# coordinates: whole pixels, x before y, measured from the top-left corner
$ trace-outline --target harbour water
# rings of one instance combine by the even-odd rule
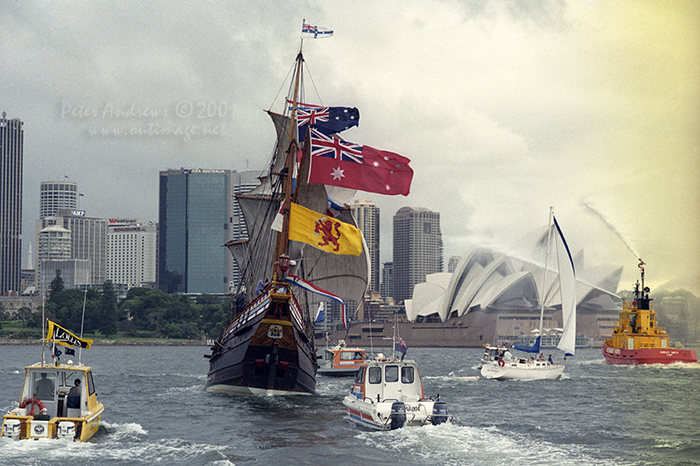
[[[92,366],[99,399],[106,405],[102,428],[89,443],[72,443],[48,440],[16,442],[0,438],[0,465],[68,464],[73,465],[320,465],[365,466],[372,464],[430,465],[700,465],[700,364],[659,366],[607,366],[598,348],[581,350],[568,361],[564,377],[558,380],[502,382],[477,378],[481,349],[410,348],[407,357],[418,361],[427,397],[439,395],[456,419],[454,423],[384,432],[364,431],[347,421],[341,401],[350,386],[351,379],[318,378],[318,396],[272,397],[229,396],[204,392],[207,368],[206,347],[110,347],[98,345],[83,353],[83,363]],[[23,378],[23,366],[39,361],[41,349],[25,346],[0,346],[0,409],[4,413],[16,405]]]

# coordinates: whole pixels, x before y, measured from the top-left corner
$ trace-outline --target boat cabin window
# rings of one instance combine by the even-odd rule
[[[56,372],[33,372],[33,397],[42,400],[54,400],[54,396],[56,384]]]
[[[368,380],[370,384],[377,384],[381,383],[382,379],[381,374],[381,367],[370,367],[369,370],[369,375]]]
[[[414,368],[410,366],[406,366],[401,368],[401,379],[402,383],[411,384],[414,382]]]
[[[89,396],[94,394],[95,393],[95,389],[92,375],[91,371],[88,371],[86,375],[87,375],[88,389],[88,394]]]
[[[362,368],[359,370],[358,370],[356,375],[355,382],[360,384],[364,383],[365,370]]]
[[[385,378],[386,382],[397,382],[398,380],[399,373],[398,366],[392,365],[390,366],[386,366],[385,373]]]
[[[356,354],[360,354],[352,351],[342,351],[340,355],[340,360],[346,361],[350,360],[361,359],[361,357],[356,357]]]

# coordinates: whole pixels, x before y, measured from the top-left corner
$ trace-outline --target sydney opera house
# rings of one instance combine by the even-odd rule
[[[544,300],[543,345],[549,334],[551,342],[563,326],[557,267],[549,259],[547,268],[544,267],[544,242],[540,236],[530,257],[542,259],[525,259],[483,248],[474,248],[463,255],[454,273],[429,274],[424,282],[415,286],[412,299],[405,301],[407,322],[399,324],[400,335],[410,346],[442,346],[473,347],[491,343],[525,341],[539,333],[541,304]],[[616,294],[622,271],[622,267],[585,269],[583,250],[575,254],[577,317],[577,346],[599,346],[605,336],[610,336],[621,306],[621,300]],[[391,336],[392,324],[365,324],[351,329],[352,340],[366,341],[370,332],[375,336]]]

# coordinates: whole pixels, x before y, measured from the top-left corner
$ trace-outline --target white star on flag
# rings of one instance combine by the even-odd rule
[[[344,176],[344,170],[341,170],[340,167],[336,167],[338,168],[333,169],[332,174],[334,180],[341,180]]]

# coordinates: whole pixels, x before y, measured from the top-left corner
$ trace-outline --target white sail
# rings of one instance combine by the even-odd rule
[[[559,342],[557,348],[569,355],[575,355],[576,325],[576,291],[575,270],[573,260],[567,243],[555,218],[554,223],[555,229],[554,234],[557,260],[558,264],[562,311],[563,327],[563,332]]]

